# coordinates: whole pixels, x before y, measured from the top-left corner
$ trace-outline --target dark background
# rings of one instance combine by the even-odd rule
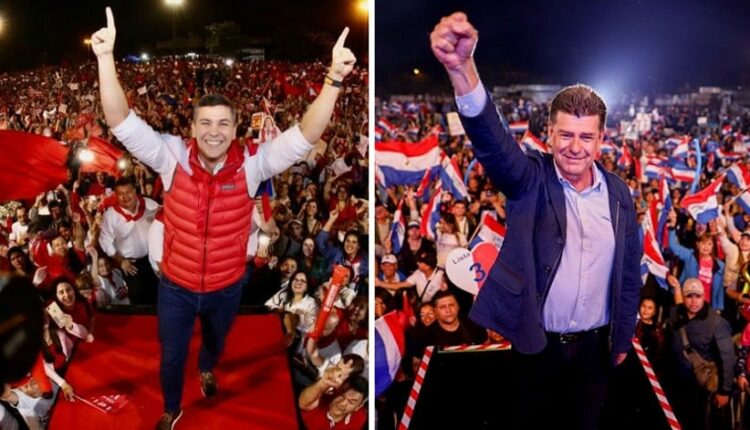
[[[597,88],[612,87],[612,91],[673,91],[689,85],[720,85],[725,86],[750,85],[750,0],[700,1],[696,0],[558,1],[525,0],[521,1],[491,1],[377,0],[375,8],[376,60],[376,93],[422,92],[436,88],[448,90],[448,82],[444,72],[429,49],[429,34],[440,18],[458,10],[464,11],[479,32],[479,42],[475,55],[481,76],[489,86],[516,83],[566,84],[584,82]],[[418,67],[422,73],[416,77],[412,71]]]
[[[93,59],[93,55],[83,41],[95,31],[106,25],[105,6],[112,6],[117,29],[116,54],[120,56],[149,52],[153,55],[156,42],[170,41],[172,37],[172,9],[162,0],[0,0],[0,15],[5,23],[0,34],[0,71],[24,69],[46,64],[59,64],[63,61],[78,62]],[[176,12],[176,38],[187,38],[189,34],[206,38],[206,25],[226,21],[236,22],[244,36],[268,41],[266,58],[279,58],[291,60],[307,60],[325,55],[330,58],[330,49],[343,28],[348,25],[351,31],[346,44],[362,61],[366,56],[366,17],[357,10],[358,1],[332,0],[305,1],[300,0],[250,1],[224,0],[184,0],[184,4]]]

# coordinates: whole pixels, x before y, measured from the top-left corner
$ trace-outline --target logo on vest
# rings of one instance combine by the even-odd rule
[[[228,191],[229,190],[233,190],[235,189],[235,185],[232,183],[227,183],[229,184],[225,184],[221,185],[221,189],[224,190]]]

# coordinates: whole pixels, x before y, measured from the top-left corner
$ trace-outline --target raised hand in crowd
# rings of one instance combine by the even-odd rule
[[[353,361],[351,360],[346,361],[342,360],[336,365],[328,367],[324,372],[321,378],[323,384],[330,388],[336,389],[340,387],[352,373],[353,369]]]
[[[337,219],[339,215],[339,211],[338,208],[334,208],[334,209],[330,211],[328,220],[326,222],[323,227],[323,231],[329,232]]]
[[[669,212],[667,220],[667,227],[672,228],[676,226],[677,219],[677,215],[676,211],[673,209]]]

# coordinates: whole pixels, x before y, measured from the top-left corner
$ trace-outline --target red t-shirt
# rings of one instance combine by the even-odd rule
[[[367,414],[364,406],[338,422],[334,423],[328,416],[329,404],[322,399],[315,409],[308,411],[302,411],[302,418],[305,425],[308,430],[329,430],[333,429],[340,430],[362,430],[365,426],[367,422]]]
[[[703,285],[704,289],[704,297],[706,302],[710,304],[712,295],[713,265],[713,259],[709,258],[701,258],[699,262],[699,273],[698,277]]]

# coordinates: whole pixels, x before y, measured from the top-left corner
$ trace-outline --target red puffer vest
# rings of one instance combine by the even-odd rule
[[[245,272],[246,255],[254,202],[248,195],[245,171],[243,167],[244,157],[243,149],[233,141],[224,165],[216,175],[212,176],[202,167],[197,156],[198,150],[196,140],[189,141],[191,176],[178,163],[171,188],[164,195],[164,253],[161,267],[164,274],[169,280],[191,291],[203,293],[219,290],[239,281]]]

